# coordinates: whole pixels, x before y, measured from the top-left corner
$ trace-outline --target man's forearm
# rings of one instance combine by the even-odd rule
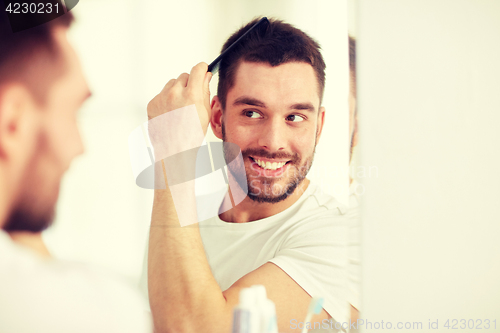
[[[181,228],[171,191],[168,187],[164,190],[155,190],[149,242],[148,269],[149,293],[150,303],[156,330],[160,332],[169,331],[181,332],[186,331],[209,332],[213,330],[220,332],[228,331],[231,320],[231,310],[228,306],[220,288],[213,276],[206,258],[197,222]],[[194,186],[183,184],[187,187],[182,196],[183,202],[195,202],[191,209],[196,210]]]

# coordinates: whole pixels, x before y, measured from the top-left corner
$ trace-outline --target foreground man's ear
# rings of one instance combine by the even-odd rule
[[[6,174],[8,174],[8,188],[15,189],[25,171],[36,147],[36,139],[38,135],[41,115],[38,105],[31,94],[26,87],[20,84],[11,84],[0,87],[0,165]]]
[[[216,137],[222,140],[222,106],[218,97],[219,96],[214,96],[211,103],[211,109],[212,111],[210,123],[214,134]]]

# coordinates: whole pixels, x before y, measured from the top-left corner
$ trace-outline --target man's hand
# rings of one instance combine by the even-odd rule
[[[194,104],[196,108],[204,134],[206,133],[211,116],[210,99],[209,83],[212,77],[212,73],[207,72],[208,66],[206,63],[202,62],[193,67],[190,74],[184,73],[180,75],[177,79],[173,79],[168,82],[159,94],[150,101],[147,107],[148,120],[170,111],[183,107]]]

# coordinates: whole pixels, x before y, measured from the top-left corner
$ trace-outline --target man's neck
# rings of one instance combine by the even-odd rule
[[[11,203],[12,198],[12,194],[10,193],[9,192],[6,186],[5,182],[3,178],[0,178],[0,229],[2,229],[7,220]],[[4,174],[0,172],[0,176]],[[1,172],[1,167],[0,170]]]
[[[251,200],[248,196],[236,206],[219,215],[220,219],[226,222],[241,223],[255,221],[275,215],[285,210],[290,207],[296,202],[298,201],[310,184],[310,180],[306,178],[295,190],[292,195],[288,196],[285,200],[277,203],[264,203]],[[232,197],[231,189],[229,189],[229,193]]]

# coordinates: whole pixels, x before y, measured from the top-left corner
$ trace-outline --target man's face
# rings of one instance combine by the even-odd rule
[[[83,152],[83,147],[77,124],[77,111],[89,95],[89,91],[76,55],[66,39],[66,29],[60,28],[54,30],[54,36],[66,65],[64,74],[52,82],[45,104],[40,106],[41,119],[37,139],[37,148],[25,170],[17,200],[11,215],[5,225],[6,230],[20,230],[38,232],[48,227],[52,222],[59,191],[61,178],[69,166],[72,159]]]
[[[351,142],[350,149],[350,160],[352,159],[353,149],[357,145],[358,135],[357,131],[358,131],[356,103],[356,86],[355,77],[351,71],[350,75],[350,79],[349,94],[348,100],[349,110],[349,122],[350,144]]]
[[[265,63],[241,62],[235,76],[235,85],[227,92],[226,105],[222,118],[222,140],[237,144],[241,148],[247,177],[248,195],[253,201],[262,202],[277,203],[287,198],[305,178],[312,163],[314,151],[321,132],[324,118],[324,110],[320,105],[317,80],[313,68],[308,63],[292,62],[273,67]]]

